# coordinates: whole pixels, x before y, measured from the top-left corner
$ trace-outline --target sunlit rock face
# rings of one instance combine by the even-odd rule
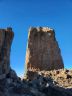
[[[7,74],[9,72],[10,68],[10,54],[11,46],[14,35],[13,30],[12,32],[12,28],[9,28],[5,29],[0,29],[0,78],[4,77],[6,73]]]
[[[47,70],[61,69],[65,67],[64,66],[62,58],[60,49],[57,40],[56,42],[55,34],[54,30],[47,27],[39,27],[35,28],[33,27],[29,29],[28,43],[26,55],[26,62],[27,70],[32,69]]]

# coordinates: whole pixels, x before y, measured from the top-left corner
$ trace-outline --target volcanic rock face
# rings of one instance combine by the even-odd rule
[[[64,68],[63,60],[62,59],[60,49],[58,45],[58,42],[56,41],[55,34],[54,30],[47,27],[40,27],[38,28],[30,28],[29,33],[28,42],[28,46],[26,54],[26,62],[27,70],[32,69],[47,70],[60,69]]]
[[[0,79],[2,79],[5,75],[9,73],[10,67],[10,51],[12,42],[14,35],[14,33],[13,33],[11,28],[6,28],[8,29],[0,29]]]

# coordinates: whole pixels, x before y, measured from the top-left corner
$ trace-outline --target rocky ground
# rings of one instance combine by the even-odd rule
[[[72,70],[68,70],[64,69],[66,70],[60,69],[62,70],[47,71],[30,71],[31,75],[30,73],[30,77],[29,74],[27,79],[21,79],[19,76],[18,78],[16,74],[12,69],[9,74],[7,74],[6,78],[5,78],[1,80],[0,81],[0,96],[72,96]]]
[[[31,79],[36,78],[37,77],[37,73],[38,74],[46,78],[51,78],[55,84],[55,85],[66,88],[70,88],[71,87],[72,89],[72,70],[63,69],[59,69],[59,70],[46,71],[42,71],[32,70],[28,72],[28,78]]]

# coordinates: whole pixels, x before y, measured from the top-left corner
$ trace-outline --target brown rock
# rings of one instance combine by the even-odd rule
[[[41,27],[37,28],[31,28],[29,31],[28,41],[28,45],[26,55],[26,62],[27,70],[34,69],[45,70],[49,70],[60,69],[64,68],[64,66],[62,58],[60,49],[58,45],[58,42],[56,41],[55,34],[54,30],[47,27]]]
[[[10,54],[11,46],[14,35],[13,31],[12,33],[12,28],[9,28],[5,29],[0,29],[0,76],[1,76],[8,73],[10,69]]]

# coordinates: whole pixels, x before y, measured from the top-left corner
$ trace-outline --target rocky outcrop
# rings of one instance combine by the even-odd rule
[[[45,70],[49,70],[60,69],[64,68],[64,66],[62,58],[60,49],[58,45],[58,42],[56,41],[55,34],[54,30],[47,27],[41,27],[33,28],[34,27],[30,28],[29,32],[28,41],[28,45],[26,55],[26,62],[27,70],[34,69]]]
[[[22,80],[19,78],[16,79],[14,78],[10,75],[9,75],[4,79],[0,80],[0,96],[72,96],[72,82],[71,84],[72,80],[72,70],[69,71],[69,72],[66,70],[64,70],[60,69],[62,70],[47,71],[37,71],[34,73],[34,77],[31,81],[28,77],[28,79],[22,79]],[[64,83],[66,82],[68,81],[67,85],[68,84],[66,87]],[[70,74],[70,75],[68,78],[67,75],[68,75]],[[61,85],[58,83],[61,82]],[[62,73],[64,74],[62,77]],[[12,75],[14,73],[13,71]],[[54,79],[55,77],[56,79],[56,80]],[[59,74],[60,76],[57,75]],[[58,81],[57,79],[58,77]],[[64,76],[65,75],[67,76]]]
[[[54,84],[60,87],[67,88],[72,88],[72,70],[62,69],[60,69],[58,70],[44,71],[45,70],[41,71],[38,71],[34,70],[28,71],[27,76],[28,74],[28,79],[33,80],[39,76],[37,75],[43,76],[41,77],[51,78],[53,80]]]
[[[0,29],[0,79],[4,78],[7,73],[8,75],[10,68],[10,54],[11,46],[14,35],[13,30],[12,32],[12,28],[8,28],[6,29]]]
[[[10,53],[11,45],[14,34],[15,33],[13,33],[11,28],[6,28],[8,29],[0,29],[0,96],[72,96],[72,70],[65,70],[61,69],[59,70],[45,71],[47,70],[40,71],[35,69],[31,69],[31,72],[29,69],[28,73],[29,71],[28,78],[26,79],[22,79],[16,75],[16,72],[10,68]]]

